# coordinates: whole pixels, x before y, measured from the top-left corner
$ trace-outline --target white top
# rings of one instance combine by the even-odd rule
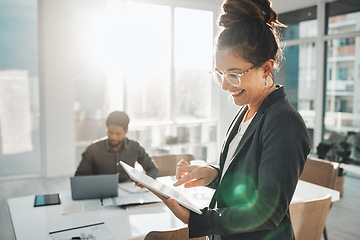
[[[241,139],[252,120],[256,114],[257,113],[255,113],[252,118],[246,121],[247,122],[242,122],[239,127],[238,132],[229,145],[229,147],[226,159],[224,165],[223,172],[222,170],[222,175],[220,181],[221,181],[224,175],[233,159],[236,149],[239,144]]]

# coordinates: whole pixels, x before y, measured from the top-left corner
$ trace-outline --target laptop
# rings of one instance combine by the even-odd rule
[[[75,176],[70,178],[71,190],[72,198],[73,200],[96,199],[105,198],[118,197],[118,174],[106,174],[104,175],[99,175],[79,176]]]
[[[172,188],[150,177],[143,172],[140,171],[135,169],[129,165],[121,161],[120,162],[120,163],[131,179],[160,194],[166,197],[170,197],[176,199],[179,204],[192,211],[198,214],[202,214],[198,206],[197,206],[192,202],[184,195],[175,189]]]

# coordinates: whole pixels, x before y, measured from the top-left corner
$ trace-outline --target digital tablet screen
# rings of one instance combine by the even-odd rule
[[[34,207],[44,206],[60,204],[61,203],[60,199],[60,195],[58,194],[46,194],[44,195],[36,195],[35,198],[34,203]]]
[[[121,161],[120,162],[120,163],[131,179],[160,194],[166,197],[170,197],[175,199],[181,205],[198,214],[202,213],[199,208],[181,193],[178,191],[148,176],[144,173],[135,169],[127,164]]]

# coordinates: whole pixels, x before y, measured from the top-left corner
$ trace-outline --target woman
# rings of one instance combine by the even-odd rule
[[[216,67],[211,73],[225,91],[229,92],[237,106],[242,106],[229,128],[220,155],[219,167],[207,166],[190,166],[184,161],[179,162],[176,175],[178,180],[173,186],[185,185],[185,187],[208,186],[216,189],[209,207],[202,209],[201,215],[192,212],[182,207],[173,199],[166,199],[158,195],[180,220],[187,224],[189,228],[189,237],[196,237],[210,235],[214,239],[247,239],[255,240],[264,239],[288,240],[294,238],[289,212],[289,206],[299,177],[310,149],[310,142],[307,130],[302,118],[288,101],[283,87],[275,85],[272,76],[272,72],[279,56],[279,49],[276,32],[276,28],[282,26],[277,20],[277,14],[272,10],[270,0],[226,0],[223,5],[224,12],[218,23],[223,29],[218,38],[215,55]]]

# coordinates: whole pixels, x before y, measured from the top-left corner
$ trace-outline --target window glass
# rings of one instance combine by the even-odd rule
[[[360,65],[360,55],[359,51],[360,43],[360,37],[354,38],[344,38],[331,40],[327,42],[326,81],[326,101],[325,128],[328,133],[335,132],[346,134],[350,131],[360,131],[360,97],[358,93],[360,92],[360,79],[359,75]]]
[[[39,98],[38,55],[38,33],[37,2],[36,0],[23,1],[15,0],[10,1],[6,0],[0,0],[0,80],[0,177],[5,176],[25,174],[36,174],[41,172],[41,162]]]
[[[313,43],[309,43],[300,45],[290,46],[285,49],[285,58],[286,60],[281,68],[279,73],[275,76],[275,82],[278,84],[283,84],[285,88],[288,98],[292,105],[299,111],[303,118],[310,134],[312,134],[315,123],[315,115],[314,102],[316,94],[315,90],[316,82],[316,45]]]
[[[349,1],[335,1],[327,4],[327,9],[328,19],[327,24],[327,34],[331,35],[333,34],[337,34],[352,33],[360,30],[359,21],[360,23],[360,6],[359,1],[355,0],[353,4],[350,4]]]
[[[119,38],[117,30],[119,20],[114,16],[122,16],[122,9],[123,5],[119,2],[91,1],[77,0],[72,2],[73,13],[72,17],[73,21],[73,32],[74,46],[73,50],[74,72],[74,108],[77,151],[76,157],[78,158],[86,146],[92,141],[106,134],[106,130],[104,120],[109,110],[110,106],[119,105],[123,102],[117,103],[118,98],[113,98],[111,94],[118,90],[118,95],[122,95],[121,83],[123,82],[120,76],[121,68],[114,72],[116,59],[119,48],[118,46],[123,44],[114,42]],[[110,81],[115,78],[118,81]],[[121,64],[116,65],[121,66]]]
[[[209,11],[197,10],[181,8],[175,8],[175,85],[175,97],[174,101],[175,107],[175,119],[184,119],[209,118],[211,115],[211,99],[212,83],[209,77],[209,71],[212,67],[213,30],[213,13]]]
[[[89,3],[78,0],[73,3],[74,12],[75,66],[75,112],[79,128],[86,128],[79,134],[79,140],[94,139],[105,133],[102,127],[100,131],[98,126],[104,119],[109,111],[116,109],[125,110],[133,121],[162,120],[169,118],[170,99],[171,27],[171,7],[139,3],[126,3],[119,1],[97,1]],[[92,126],[91,130],[87,131],[85,129]]]
[[[330,40],[327,43],[326,78],[326,109],[324,123],[324,139],[331,143],[338,143],[345,140],[349,145],[351,150],[350,159],[360,162],[360,152],[358,147],[360,127],[360,46],[360,37],[349,37]],[[331,23],[329,23],[329,34],[335,33],[346,32],[350,28],[360,30],[359,13],[352,13],[330,18]],[[350,19],[355,17],[359,18],[356,22]]]
[[[316,37],[318,34],[316,14],[316,7],[309,7],[311,8],[302,9],[290,12],[279,14],[279,21],[287,26],[283,31],[284,31],[282,35],[285,39],[285,40],[289,40],[303,38]]]
[[[105,119],[110,110],[125,110],[131,119],[128,137],[139,142],[151,154],[170,152],[181,152],[192,153],[201,159],[205,159],[209,151],[216,149],[210,144],[215,144],[216,139],[205,137],[217,130],[215,121],[199,122],[199,118],[203,119],[211,116],[211,83],[208,73],[212,66],[213,24],[213,12],[203,11],[130,1],[115,1],[111,0],[97,1],[76,0],[72,2],[73,6],[74,31],[75,97],[74,107],[76,128],[77,160],[91,141],[106,135]],[[198,134],[198,128],[204,137],[201,142],[193,142],[192,137],[185,137]]]
[[[126,82],[126,110],[133,120],[139,120],[143,121],[154,120],[168,120],[170,116],[170,95],[171,39],[171,11],[170,7],[166,6],[153,5],[140,3],[130,3],[126,9],[126,26],[125,30],[126,34],[125,64],[126,68],[125,76]]]

